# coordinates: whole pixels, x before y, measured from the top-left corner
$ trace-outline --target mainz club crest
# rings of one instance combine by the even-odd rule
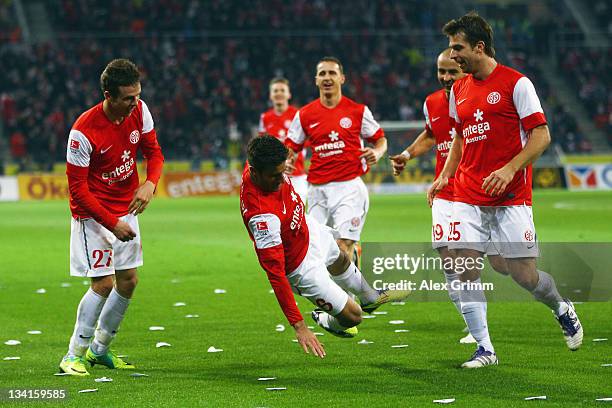
[[[132,144],[134,144],[138,143],[140,136],[140,134],[138,130],[131,131],[129,139]]]
[[[525,239],[528,241],[533,241],[534,239],[534,232],[530,230],[526,230],[524,234]]]
[[[347,129],[351,127],[352,125],[352,120],[348,117],[342,117],[339,123],[342,128]]]
[[[495,104],[499,102],[501,100],[501,96],[499,92],[495,91],[492,91],[487,97],[487,102],[490,104]]]

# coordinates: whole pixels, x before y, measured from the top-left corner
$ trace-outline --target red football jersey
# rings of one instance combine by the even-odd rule
[[[544,113],[532,82],[522,74],[508,67],[498,64],[491,74],[484,80],[478,80],[469,75],[455,82],[451,91],[449,103],[449,113],[457,131],[457,135],[463,138],[463,151],[461,160],[455,176],[454,191],[455,201],[476,205],[489,206],[532,205],[532,188],[531,165],[516,174],[501,196],[490,196],[481,188],[483,181],[490,173],[503,167],[523,149],[533,128],[547,123]]]
[[[360,149],[364,147],[363,140],[373,143],[385,135],[380,125],[374,120],[372,113],[365,105],[357,103],[343,95],[339,104],[333,109],[325,107],[318,99],[301,108],[295,116],[291,124],[286,144],[295,151],[300,151],[308,138],[312,152],[312,156],[308,176],[308,181],[313,184],[323,184],[335,181],[344,181],[353,179],[366,173],[369,169],[365,159],[358,159],[361,154]]]
[[[448,119],[449,105],[448,98],[444,89],[440,89],[426,97],[423,107],[424,115],[426,123],[426,129],[434,135],[436,146],[436,159],[435,178],[437,178],[442,170],[447,159],[455,130],[450,124]],[[454,177],[450,177],[448,181],[448,185],[435,196],[439,198],[451,201],[453,200]]]
[[[309,232],[304,213],[304,203],[294,189],[289,178],[285,176],[279,190],[274,192],[264,192],[253,183],[250,176],[250,171],[248,167],[243,173],[240,196],[240,208],[244,224],[253,243],[260,263],[266,272],[274,290],[280,305],[291,325],[302,319],[293,297],[292,290],[286,275],[297,269],[304,259],[307,253],[309,245]]]
[[[70,208],[74,218],[93,218],[111,231],[117,222],[117,218],[128,213],[128,207],[139,184],[136,163],[136,156],[139,146],[147,160],[147,179],[157,184],[161,174],[163,158],[157,139],[151,114],[146,104],[141,99],[132,113],[119,124],[114,123],[104,114],[102,102],[85,112],[77,119],[70,132],[67,147],[67,171],[70,193]]]
[[[284,143],[287,137],[288,130],[294,117],[298,110],[296,107],[289,105],[287,110],[280,115],[275,112],[273,108],[261,114],[258,130],[259,135],[269,134],[275,137]],[[295,163],[296,170],[290,175],[295,176],[300,176],[305,174],[304,156],[301,150],[297,155]]]

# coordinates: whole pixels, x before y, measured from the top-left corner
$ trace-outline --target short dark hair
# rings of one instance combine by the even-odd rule
[[[289,88],[289,80],[283,77],[276,77],[269,81],[269,87],[277,83],[279,83],[287,85]]]
[[[479,15],[476,11],[472,11],[457,19],[454,19],[445,24],[442,30],[445,35],[450,36],[455,35],[458,33],[464,33],[466,39],[473,48],[481,40],[484,44],[484,53],[490,57],[495,57],[495,52],[493,42],[493,32],[492,28],[486,20]]]
[[[100,77],[100,83],[102,92],[108,91],[112,97],[117,97],[119,94],[119,86],[129,86],[137,84],[140,80],[140,73],[136,65],[128,59],[114,59],[106,66]]]
[[[331,56],[324,56],[318,61],[317,66],[322,62],[331,62],[335,63],[339,66],[340,72],[342,75],[343,73],[343,66],[341,62],[337,57]]]
[[[281,141],[274,137],[269,135],[255,137],[248,142],[247,153],[248,161],[251,167],[258,171],[263,171],[277,167],[287,159],[288,155],[288,149]]]

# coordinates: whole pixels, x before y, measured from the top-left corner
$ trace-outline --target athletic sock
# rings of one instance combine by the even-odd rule
[[[340,324],[337,318],[327,313],[323,312],[324,313],[319,313],[318,317],[319,325],[324,328],[330,329],[338,332],[343,331],[349,328],[344,326]]]
[[[549,274],[543,271],[538,270],[539,281],[532,293],[534,295],[535,299],[545,304],[558,316],[566,313],[569,307],[563,300],[556,287],[553,277]]]
[[[459,274],[455,273],[449,273],[451,274],[445,272],[444,274],[446,281],[448,285],[447,289],[450,298],[459,313],[461,314],[461,306],[460,295],[459,290],[453,287],[452,283],[459,280]]]
[[[377,291],[371,288],[370,286],[354,263],[351,263],[347,269],[342,274],[335,276],[331,274],[332,278],[341,288],[358,296],[362,304],[366,304],[373,303],[377,299],[379,295]]]
[[[462,314],[470,332],[477,342],[479,346],[483,347],[486,351],[495,352],[489,335],[487,323],[487,309],[486,300],[483,289],[462,289],[460,290],[461,308]],[[482,280],[478,279],[471,282],[480,284]]]
[[[95,337],[91,346],[93,352],[98,355],[102,355],[106,353],[111,343],[114,338],[123,319],[130,302],[130,300],[120,295],[115,288],[113,288],[104,306],[100,315],[98,327],[95,333]]]
[[[90,341],[94,334],[96,324],[107,299],[96,293],[93,289],[89,288],[80,301],[77,311],[77,316],[72,337],[71,336],[67,357],[82,357],[89,346]]]

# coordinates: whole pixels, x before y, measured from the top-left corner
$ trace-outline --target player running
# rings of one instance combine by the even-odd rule
[[[290,124],[298,110],[297,108],[288,104],[291,97],[289,82],[286,78],[277,77],[271,80],[269,86],[269,97],[274,107],[261,114],[258,130],[259,137],[267,134],[278,138],[280,141],[285,142]],[[304,203],[306,201],[308,185],[304,162],[304,155],[302,150],[297,155],[294,165],[293,171],[288,174],[296,191]]]
[[[375,120],[367,106],[357,103],[342,95],[342,86],[345,81],[342,64],[336,57],[324,57],[317,64],[315,81],[319,91],[319,98],[300,109],[291,123],[286,144],[294,152],[300,152],[308,139],[312,153],[308,176],[308,213],[320,223],[336,229],[341,234],[337,244],[356,261],[354,253],[356,243],[360,237],[369,207],[368,191],[360,176],[366,173],[386,152],[387,142],[383,130]],[[372,147],[364,147],[364,140],[375,145]],[[294,159],[289,159],[290,167]]]
[[[288,150],[279,140],[270,136],[252,138],[248,146],[248,166],[243,175],[240,197],[242,218],[256,251],[260,264],[266,273],[282,310],[290,324],[294,327],[298,341],[307,354],[311,350],[316,357],[325,357],[325,349],[305,324],[293,296],[292,291],[306,298],[318,308],[311,315],[320,327],[339,337],[354,337],[357,333],[357,326],[362,320],[362,309],[371,312],[384,303],[403,299],[410,293],[406,291],[377,291],[371,288],[359,270],[339,248],[334,238],[335,231],[304,214],[304,203],[294,189],[290,180],[285,174]],[[351,292],[360,299],[361,308],[346,292]]]
[[[394,175],[399,175],[404,169],[409,160],[420,156],[430,151],[436,145],[436,161],[435,178],[439,175],[446,161],[455,129],[451,127],[448,117],[448,99],[453,83],[457,80],[465,76],[456,62],[450,59],[450,49],[446,49],[437,57],[437,78],[443,88],[427,96],[423,105],[423,109],[425,120],[425,128],[418,136],[413,143],[400,154],[390,157],[393,168]],[[453,184],[454,178],[450,176],[448,185],[437,194],[432,204],[432,247],[437,250],[442,259],[452,258],[447,248],[452,211],[452,204],[454,197]],[[459,279],[459,275],[452,270],[444,270],[450,298],[461,315],[461,309],[458,289],[452,284]],[[489,246],[487,253],[490,264],[497,271],[505,275],[508,274],[504,259]],[[477,342],[469,333],[459,341],[464,344]]]
[[[134,369],[133,365],[123,360],[108,349],[123,319],[138,281],[137,268],[143,264],[141,241],[137,215],[144,211],[151,200],[162,170],[164,160],[157,138],[152,117],[148,107],[140,98],[141,88],[139,70],[130,60],[116,58],[107,65],[100,78],[104,100],[81,115],[70,130],[67,149],[67,174],[69,186],[71,213],[70,272],[72,276],[91,278],[91,286],[82,298],[77,310],[77,318],[67,353],[60,363],[60,370],[71,375],[84,376],[89,374],[85,366],[85,359],[92,365],[99,364],[112,369]],[[140,187],[135,158],[139,147],[147,160],[147,179]]]
[[[572,350],[579,349],[583,338],[583,329],[572,303],[560,296],[552,276],[536,269],[538,246],[532,214],[531,165],[542,153],[551,141],[546,119],[532,82],[522,74],[497,62],[493,46],[493,33],[490,25],[476,13],[472,12],[446,24],[442,31],[449,37],[450,57],[458,63],[464,73],[472,74],[454,82],[449,98],[449,114],[455,125],[456,131],[445,166],[428,191],[430,206],[435,198],[448,184],[454,174],[454,201],[448,248],[456,250],[456,255],[465,258],[474,258],[484,255],[488,241],[492,241],[506,261],[512,278],[550,308],[561,326],[567,346]],[[486,301],[483,290],[460,290],[461,309],[471,334],[478,342],[477,351],[461,367],[474,368],[497,364],[498,360],[488,332],[486,314]],[[480,282],[480,270],[469,269],[460,276],[462,281]]]

